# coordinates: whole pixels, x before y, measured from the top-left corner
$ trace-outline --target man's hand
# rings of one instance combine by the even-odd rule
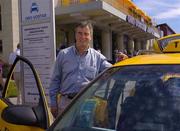
[[[58,108],[56,107],[51,107],[51,112],[55,119],[57,117],[58,113]]]
[[[120,53],[120,56],[122,59],[123,60],[127,59],[128,57],[126,54]]]
[[[117,59],[116,57],[116,62],[119,62],[128,58],[129,57],[125,54],[121,52],[118,52],[116,55]]]

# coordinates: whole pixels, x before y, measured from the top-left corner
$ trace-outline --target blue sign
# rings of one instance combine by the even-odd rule
[[[33,12],[37,12],[38,13],[39,12],[39,8],[37,4],[38,3],[32,3],[30,11],[32,13]]]

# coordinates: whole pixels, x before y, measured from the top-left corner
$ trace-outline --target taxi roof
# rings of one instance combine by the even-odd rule
[[[180,64],[180,53],[168,53],[164,54],[155,54],[145,55],[141,55],[130,58],[127,59],[120,62],[118,62],[113,65],[114,67],[117,66],[132,65],[143,65],[147,64],[145,65],[150,64]]]
[[[153,45],[154,49],[158,52],[165,53],[170,52],[168,53],[173,52],[175,53],[180,52],[180,34],[171,34],[173,35],[169,35],[161,38],[155,41]]]
[[[180,34],[170,34],[172,35],[168,35],[161,38],[158,39],[160,40],[170,38],[178,36],[180,36]]]

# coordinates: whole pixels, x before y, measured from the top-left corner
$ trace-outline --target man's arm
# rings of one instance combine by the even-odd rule
[[[62,60],[61,56],[58,55],[58,57],[55,63],[53,72],[50,84],[49,93],[50,99],[50,103],[51,111],[54,116],[56,116],[58,112],[57,97],[57,96],[60,91],[60,87],[61,79],[62,71],[60,70],[62,70],[61,66],[62,66],[61,62],[62,64],[61,60]]]
[[[105,56],[101,55],[100,58],[101,63],[100,64],[100,70],[99,71],[101,72],[107,68],[112,66],[112,64],[108,62]],[[120,56],[122,59],[120,60],[124,60],[128,58],[128,56],[122,53],[121,52]]]
[[[0,69],[0,89],[1,91],[4,87],[4,83],[2,75],[2,66]]]
[[[107,59],[104,55],[100,54],[99,60],[98,60],[100,63],[99,73],[108,68],[112,66],[112,64],[111,63],[107,61]]]
[[[16,57],[16,54],[13,52],[11,52],[9,56],[8,62],[11,67]]]

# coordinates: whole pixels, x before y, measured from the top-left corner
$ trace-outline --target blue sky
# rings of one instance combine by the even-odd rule
[[[133,0],[136,5],[144,11],[148,15],[155,20],[157,24],[167,23],[176,33],[180,33],[180,0]]]

